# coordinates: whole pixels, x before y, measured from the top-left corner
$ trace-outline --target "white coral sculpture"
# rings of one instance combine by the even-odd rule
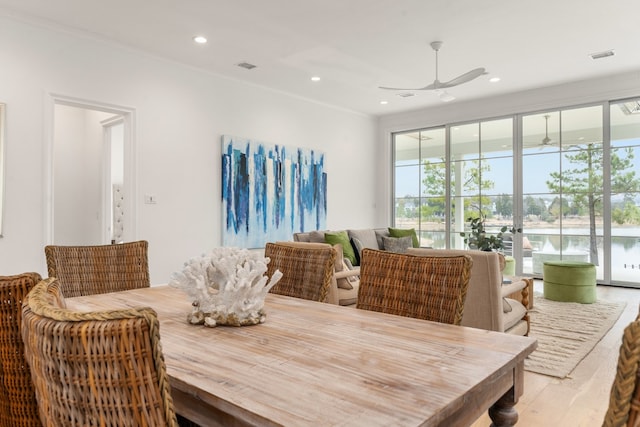
[[[264,300],[268,292],[282,278],[282,273],[277,269],[270,279],[265,275],[269,259],[246,249],[222,247],[213,249],[210,253],[195,257],[186,262],[182,271],[173,273],[169,285],[185,291],[193,301],[193,309],[186,319],[193,324],[203,324],[210,327],[222,325],[244,326],[265,322]]]

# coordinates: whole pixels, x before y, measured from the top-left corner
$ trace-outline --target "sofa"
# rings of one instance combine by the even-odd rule
[[[293,240],[299,242],[342,244],[345,257],[352,266],[359,265],[360,254],[363,248],[367,248],[381,250],[390,250],[396,252],[404,252],[408,247],[419,247],[419,240],[414,229],[408,229],[390,228],[351,229],[334,231],[326,230],[321,230],[306,232],[293,233]]]
[[[510,283],[503,284],[504,257],[496,252],[487,252],[474,250],[438,249],[414,247],[414,243],[403,251],[408,254],[427,256],[445,256],[470,255],[474,261],[461,325],[483,329],[521,335],[529,335],[529,320],[528,311],[521,301],[527,301],[534,296],[528,294],[530,287],[527,278],[518,278]],[[390,243],[392,237],[389,228],[377,228],[373,229],[351,229],[343,230],[349,238],[343,244],[349,246],[356,254],[365,247],[373,249],[386,250],[385,242]],[[337,234],[338,232],[326,230],[294,233],[293,238],[296,242],[326,243],[326,234]],[[342,289],[336,286],[334,294],[338,296],[338,304],[349,305],[357,300],[357,289],[359,283],[350,290]],[[352,267],[346,258],[347,269],[358,272],[356,265]],[[409,230],[400,230],[399,234],[409,234]],[[515,295],[522,296],[514,300]],[[336,303],[333,296],[332,301]]]
[[[503,277],[501,269],[501,254],[494,252],[489,252],[473,250],[411,248],[405,253],[422,256],[444,256],[467,255],[471,256],[473,263],[464,309],[461,325],[482,329],[520,335],[528,335],[529,329],[529,320],[528,311],[521,301],[527,301],[532,296],[528,295],[528,279],[522,278],[515,278],[509,283],[503,284]],[[509,297],[512,293],[522,295],[520,301]]]

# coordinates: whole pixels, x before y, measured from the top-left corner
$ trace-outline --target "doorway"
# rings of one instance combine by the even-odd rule
[[[47,220],[46,244],[67,245],[96,245],[135,240],[135,222],[134,166],[133,109],[59,96],[52,96],[50,116],[51,120],[48,156],[48,177]]]

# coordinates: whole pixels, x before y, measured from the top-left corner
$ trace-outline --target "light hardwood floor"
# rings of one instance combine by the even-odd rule
[[[560,379],[525,371],[525,387],[523,395],[516,406],[519,416],[518,427],[539,426],[588,427],[601,425],[608,406],[610,389],[614,378],[622,334],[625,327],[637,317],[640,300],[640,289],[635,289],[605,286],[597,286],[598,298],[610,301],[627,301],[625,309],[617,322],[596,346],[578,365],[568,378]],[[491,424],[488,414],[474,422],[473,427],[485,427]],[[535,280],[534,291],[542,292],[542,282]]]

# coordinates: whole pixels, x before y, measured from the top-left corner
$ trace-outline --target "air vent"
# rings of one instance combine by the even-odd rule
[[[598,59],[606,58],[607,57],[614,56],[615,54],[614,50],[608,50],[606,51],[595,53],[590,54],[590,57],[595,60]]]
[[[244,69],[250,70],[256,68],[257,66],[253,64],[246,62],[242,62],[236,65],[242,68],[246,68]]]
[[[399,93],[396,95],[403,98],[407,98],[416,96],[416,94],[415,93],[407,92],[402,92],[404,93]]]

